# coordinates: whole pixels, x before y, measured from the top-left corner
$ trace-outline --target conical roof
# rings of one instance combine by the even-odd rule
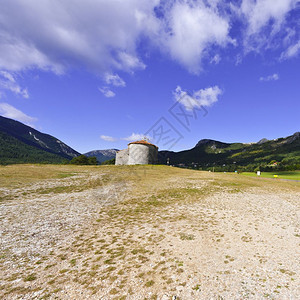
[[[155,147],[158,148],[157,146],[151,143],[146,140],[141,140],[133,142],[132,142],[127,145],[135,144],[139,144],[150,145]]]

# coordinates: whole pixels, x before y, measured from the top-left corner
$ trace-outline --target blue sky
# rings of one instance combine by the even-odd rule
[[[271,139],[292,134],[299,130],[300,96],[300,0],[252,0],[232,1],[207,0],[189,1],[129,0],[45,1],[32,1],[11,0],[2,2],[0,14],[0,114],[20,121],[60,139],[81,153],[96,149],[125,148],[128,142],[146,136],[162,149],[181,150],[193,147],[199,139],[208,138],[228,142],[254,142],[264,137]]]

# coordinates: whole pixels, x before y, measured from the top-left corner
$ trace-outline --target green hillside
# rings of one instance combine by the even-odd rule
[[[169,157],[170,165],[180,165],[189,166],[195,168],[208,169],[215,168],[216,170],[233,171],[239,168],[243,170],[247,170],[251,171],[257,168],[264,170],[271,170],[275,168],[285,170],[300,169],[300,133],[298,132],[293,135],[285,138],[281,138],[274,140],[264,140],[257,143],[248,144],[238,143],[224,143],[212,140],[202,140],[192,149],[179,152],[161,151],[160,154],[160,159],[161,163],[166,163]]]
[[[80,154],[76,151],[58,139],[50,135],[42,133],[33,128],[14,120],[0,116],[0,164],[25,163],[62,163],[63,161],[70,160]]]
[[[24,143],[44,150],[64,157],[67,159],[70,159],[81,154],[76,151],[55,137],[48,134],[43,133],[33,128],[15,120],[7,118],[0,116],[0,132],[6,133],[6,134],[15,138]]]
[[[54,154],[24,143],[17,139],[7,134],[0,131],[0,164],[4,164],[27,163],[63,163],[66,159],[60,155]]]

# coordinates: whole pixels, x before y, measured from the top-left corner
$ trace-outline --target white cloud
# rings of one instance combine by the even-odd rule
[[[130,71],[136,69],[140,69],[142,70],[146,68],[146,66],[139,58],[134,55],[124,52],[120,52],[118,55],[119,59],[120,69],[122,69],[126,71]]]
[[[106,73],[104,77],[106,84],[115,86],[116,87],[125,87],[126,85],[125,81],[117,74],[112,74]],[[110,98],[114,97],[116,95],[109,87],[105,86],[101,88],[98,88],[100,92],[102,92],[105,97]]]
[[[135,133],[133,133],[129,136],[121,139],[128,141],[133,141],[142,140],[146,138],[148,140],[150,140],[150,137],[149,136],[145,136],[145,134]]]
[[[177,1],[170,7],[168,7],[169,13],[166,13],[166,17],[164,21],[164,26],[165,32],[163,36],[162,46],[169,52],[172,58],[176,60],[188,69],[191,73],[198,73],[201,69],[201,63],[203,58],[207,53],[208,49],[213,46],[225,47],[228,43],[232,41],[229,35],[229,28],[230,30],[229,20],[221,15],[216,8],[216,5],[209,6],[205,5],[203,1]]]
[[[15,83],[15,79],[12,74],[11,74],[8,72],[4,71],[0,71],[0,75],[2,75],[2,77],[6,79],[10,82],[11,82]]]
[[[259,78],[260,81],[275,81],[279,80],[279,75],[276,73],[273,74],[268,76],[262,77]]]
[[[210,61],[210,63],[219,64],[219,63],[221,60],[221,58],[219,54],[216,54]]]
[[[190,95],[186,92],[182,90],[181,86],[177,86],[177,87],[173,93],[175,100],[179,102],[184,106],[187,111],[191,111],[195,108],[208,107],[212,105],[214,103],[218,101],[218,97],[222,94],[222,90],[217,86],[209,87],[204,89],[200,89],[196,91],[194,91],[192,95]]]
[[[34,127],[33,123],[37,121],[37,119],[33,117],[31,117],[7,103],[0,103],[0,115],[4,116],[5,117],[13,119],[21,122],[32,127]]]
[[[109,142],[113,142],[117,141],[117,139],[110,136],[102,135],[99,137],[104,140]]]
[[[25,98],[27,98],[29,97],[28,92],[26,88],[21,88],[21,87],[16,81],[15,77],[12,73],[5,71],[0,71],[0,89],[7,90],[11,91],[12,92]]]
[[[183,91],[181,87],[179,86],[178,85],[173,93],[173,94],[176,101],[181,103],[188,111],[193,110],[194,107],[200,107],[200,105],[193,96],[189,95],[187,92]]]
[[[125,87],[126,85],[125,81],[117,74],[113,75],[114,74],[105,74],[105,80],[106,84],[112,85],[118,87]]]
[[[229,36],[229,18],[220,14],[217,7],[218,1],[209,1],[210,5],[201,0],[189,1],[133,0],[120,1],[88,0],[61,1],[57,0],[38,2],[31,0],[25,1],[11,0],[1,7],[0,16],[0,69],[19,71],[34,68],[52,71],[58,74],[62,74],[70,67],[83,67],[101,74],[110,73],[116,70],[123,70],[129,72],[146,69],[146,65],[142,60],[137,51],[141,38],[146,38],[150,45],[155,45],[191,71],[197,73],[200,69],[201,61],[210,46],[215,45],[223,47],[231,40]],[[154,9],[160,5],[165,6],[164,16],[156,17]]]
[[[101,87],[103,88],[98,88],[99,90],[105,97],[110,98],[114,97],[116,94],[107,87]]]
[[[125,82],[116,74],[121,70],[131,73],[146,68],[140,48],[142,42],[144,56],[155,47],[191,72],[198,74],[202,69],[203,60],[216,64],[220,61],[219,48],[241,45],[240,53],[254,50],[257,44],[261,50],[263,45],[270,44],[274,37],[286,24],[286,19],[290,11],[296,7],[298,0],[247,0],[237,1],[235,6],[220,0],[119,0],[86,0],[60,1],[10,0],[1,6],[0,15],[0,69],[12,72],[24,71],[35,68],[62,74],[73,68],[84,68],[98,74],[105,79],[106,74],[118,77],[108,79],[106,85],[125,86]],[[291,36],[291,40],[277,38],[277,46],[286,43],[284,58],[288,58],[298,54],[300,45],[295,42],[296,36]],[[246,28],[244,32],[236,33],[242,26],[232,29],[233,24],[244,22]],[[299,32],[299,24],[290,29],[290,32]],[[229,35],[234,35],[238,42]],[[268,27],[268,33],[263,32]]]
[[[130,142],[140,140],[144,140],[146,138],[147,140],[151,140],[151,137],[144,134],[137,133],[133,133],[129,136],[124,138],[121,138],[121,140],[125,140]],[[102,135],[101,134],[100,138],[106,141],[110,142],[114,142],[118,140],[119,139],[110,136]]]
[[[119,69],[131,72],[146,67],[137,53],[137,45],[141,34],[149,35],[158,21],[154,14],[154,7],[160,2],[156,0],[133,0],[121,1],[89,0],[83,1],[79,0],[67,1],[56,0],[37,2],[33,0],[24,1],[18,0],[10,0],[1,6],[0,15],[0,69],[15,71],[26,70],[32,68],[38,68],[44,70],[49,70],[59,74],[63,73],[70,67],[82,67],[103,74],[114,69]]]
[[[243,0],[241,6],[237,9],[240,19],[246,23],[247,28],[242,37],[244,46],[245,53],[252,51],[260,52],[266,49],[272,49],[284,46],[284,39],[281,35],[278,40],[276,37],[282,30],[284,27],[287,31],[291,30],[286,23],[287,14],[296,7],[298,0]],[[284,36],[288,35],[284,32]]]
[[[300,52],[300,39],[298,42],[288,47],[288,49],[281,54],[281,59],[286,59],[291,58],[297,56]]]
[[[248,34],[250,35],[258,33],[263,27],[267,25],[270,20],[274,22],[274,30],[278,29],[279,27],[284,21],[287,13],[296,6],[298,0],[259,0],[255,1],[251,0],[243,0],[241,7],[241,12],[246,16],[248,24]]]

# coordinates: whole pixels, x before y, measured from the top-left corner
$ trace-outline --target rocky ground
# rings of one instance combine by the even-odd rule
[[[0,225],[1,231],[0,260],[0,298],[5,299],[263,299],[300,299],[300,226],[300,188],[299,183],[251,178],[235,175],[193,171],[160,166],[121,167],[117,166],[105,167],[38,166],[32,167],[0,167]]]

